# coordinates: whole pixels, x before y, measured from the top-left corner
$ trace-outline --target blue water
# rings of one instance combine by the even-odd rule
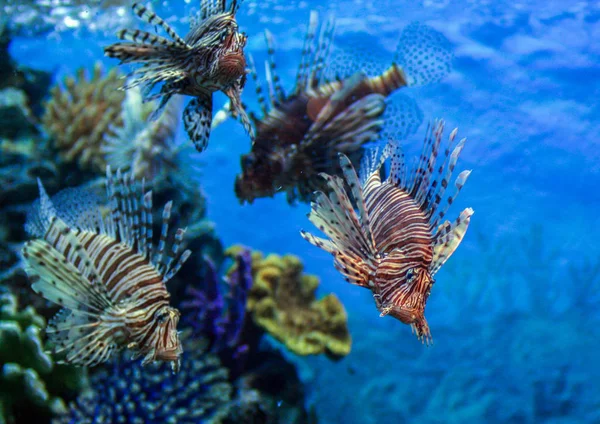
[[[342,43],[362,37],[373,41],[373,55],[392,55],[402,27],[417,19],[443,33],[450,42],[455,56],[452,72],[440,83],[406,90],[418,103],[427,119],[442,118],[468,140],[458,167],[474,171],[450,213],[454,217],[467,205],[476,210],[464,242],[438,275],[427,310],[435,345],[429,348],[421,345],[404,325],[391,318],[381,318],[368,291],[346,284],[334,269],[330,255],[306,243],[297,233],[312,226],[306,218],[308,205],[289,206],[284,195],[241,207],[232,190],[240,155],[249,151],[250,143],[239,124],[230,121],[213,131],[209,148],[202,156],[203,172],[199,177],[208,198],[208,212],[225,244],[241,243],[262,251],[295,254],[303,259],[307,271],[321,277],[320,294],[334,292],[347,308],[353,343],[353,353],[336,364],[324,358],[290,358],[298,363],[321,423],[543,423],[600,423],[600,275],[585,270],[586,260],[595,265],[600,259],[600,189],[600,4],[593,2],[392,1],[386,0],[369,6],[358,1],[286,3],[282,0],[243,5],[237,19],[250,38],[247,49],[260,63],[266,52],[262,31],[267,28],[276,36],[278,64],[284,87],[292,87],[308,16],[311,9],[336,15],[336,39]],[[115,41],[113,36],[81,31],[76,35],[64,32],[52,39],[19,39],[12,46],[15,59],[26,66],[56,71],[57,79],[98,59],[110,67],[116,63],[102,57],[102,46]],[[408,155],[419,151],[425,126],[404,143]],[[173,16],[187,16],[189,6],[162,5]],[[251,89],[244,93],[246,103],[255,105]],[[187,23],[173,23],[184,34]]]

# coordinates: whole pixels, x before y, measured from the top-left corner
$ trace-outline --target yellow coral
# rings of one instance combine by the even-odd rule
[[[303,265],[298,257],[291,255],[280,256],[271,254],[264,258],[261,252],[252,252],[252,271],[254,282],[247,299],[247,308],[252,315],[254,321],[293,352],[299,355],[306,355],[324,353],[332,357],[346,356],[351,350],[351,339],[347,326],[347,314],[339,299],[331,293],[318,301],[314,294],[320,282],[317,276],[303,274]],[[234,246],[229,252],[236,251]]]
[[[114,134],[113,128],[121,127],[123,123],[121,115],[125,92],[119,89],[122,84],[118,73],[114,68],[105,77],[101,64],[97,62],[88,81],[84,67],[78,70],[75,78],[69,77],[65,78],[63,87],[59,84],[53,87],[51,91],[52,96],[46,107],[42,122],[46,130],[53,139],[54,145],[59,151],[64,161],[69,162],[77,161],[81,168],[103,172],[106,164],[102,148],[104,138],[108,135]]]

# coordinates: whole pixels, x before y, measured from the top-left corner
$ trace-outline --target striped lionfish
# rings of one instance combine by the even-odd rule
[[[158,249],[152,249],[152,193],[140,191],[131,176],[117,172],[115,179],[107,167],[107,189],[111,210],[109,217],[101,217],[99,202],[89,193],[81,189],[66,189],[50,199],[40,181],[40,203],[30,214],[26,229],[33,235],[40,238],[26,243],[23,250],[27,273],[35,293],[63,307],[50,322],[46,330],[55,353],[61,354],[63,363],[85,366],[93,366],[108,360],[114,352],[125,347],[133,350],[135,358],[144,355],[143,364],[159,361],[170,362],[174,372],[178,371],[182,350],[177,329],[180,312],[169,305],[169,294],[165,285],[189,257],[191,251],[179,252],[185,231],[179,228],[174,236],[173,248],[168,252],[166,247],[172,202],[166,203],[162,216],[163,223]]]
[[[377,72],[370,76],[355,65],[347,77],[338,75],[332,76],[327,64],[333,42],[334,23],[331,18],[317,35],[318,15],[313,11],[310,15],[310,19],[294,88],[290,95],[285,94],[276,71],[274,56],[273,37],[267,29],[265,34],[269,57],[265,65],[268,101],[258,80],[253,58],[249,55],[250,74],[256,85],[257,96],[263,116],[259,118],[249,113],[256,128],[256,137],[250,153],[241,157],[242,173],[236,177],[235,192],[241,202],[252,202],[257,198],[271,196],[281,190],[286,191],[289,203],[293,203],[297,198],[304,202],[309,202],[311,193],[321,188],[319,172],[342,175],[335,155],[340,152],[349,155],[353,162],[359,162],[362,154],[362,145],[376,139],[384,126],[384,113],[391,105],[385,101],[392,93],[416,80],[405,74],[404,67],[414,70],[415,74],[424,75],[419,69],[419,63],[440,66],[427,62],[436,55],[429,54],[429,50],[438,47],[430,44],[432,40],[418,34],[433,30],[423,25],[405,29],[399,44],[422,42],[420,53],[406,55],[403,67],[394,62],[382,72]],[[412,102],[405,125],[416,127],[412,121],[421,121],[420,110]],[[353,61],[345,61],[344,65],[348,68],[353,66]],[[417,84],[427,83],[425,75]],[[430,55],[425,60],[421,55]]]
[[[428,129],[422,153],[415,169],[407,173],[403,155],[397,143],[389,142],[379,160],[376,153],[364,158],[360,182],[353,166],[345,155],[339,154],[344,178],[322,174],[330,191],[326,194],[318,192],[312,205],[309,220],[331,239],[323,239],[302,231],[301,235],[312,244],[332,254],[335,266],[348,282],[371,290],[381,316],[390,315],[411,326],[418,338],[428,345],[431,341],[430,330],[424,315],[425,306],[434,283],[433,276],[453,253],[464,237],[473,212],[471,208],[464,209],[454,224],[447,221],[440,223],[469,176],[470,171],[461,171],[455,182],[456,192],[441,205],[444,194],[466,139],[461,139],[451,153],[451,147],[457,134],[457,129],[451,132],[442,164],[436,166],[444,125],[443,121],[439,121]],[[388,158],[392,158],[389,177],[382,181],[382,167]],[[350,199],[348,189],[352,195],[354,203]]]
[[[122,60],[121,64],[131,63],[142,64],[140,68],[131,73],[132,80],[122,88],[127,89],[140,85],[144,86],[144,96],[146,101],[161,97],[161,103],[149,119],[155,119],[173,94],[182,94],[194,97],[188,104],[183,113],[184,126],[196,149],[201,152],[206,149],[210,134],[212,118],[212,96],[214,92],[221,91],[227,95],[234,115],[239,116],[246,131],[253,137],[253,130],[240,98],[246,79],[246,63],[243,50],[246,44],[247,38],[245,34],[239,32],[235,16],[239,6],[238,0],[233,0],[227,9],[227,0],[202,0],[199,17],[191,19],[190,30],[185,38],[181,38],[166,22],[139,3],[134,3],[132,7],[135,14],[148,24],[161,26],[172,40],[140,30],[122,30],[117,33],[118,38],[128,41],[124,43],[116,43],[105,48],[105,55]],[[164,83],[157,94],[149,94],[158,83]]]

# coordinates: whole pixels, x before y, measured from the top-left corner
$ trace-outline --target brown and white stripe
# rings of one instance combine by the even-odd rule
[[[185,230],[177,229],[172,248],[167,252],[168,225],[172,205],[170,201],[164,208],[162,229],[158,249],[152,249],[152,208],[151,193],[141,194],[130,177],[118,172],[115,178],[107,168],[107,189],[112,211],[106,219],[91,215],[67,224],[61,217],[54,215],[41,219],[48,224],[44,237],[26,244],[23,250],[27,270],[36,292],[64,308],[49,324],[47,331],[57,353],[65,352],[65,362],[87,366],[92,366],[108,359],[113,351],[126,347],[131,348],[136,354],[145,356],[144,363],[160,360],[171,361],[174,369],[178,369],[178,358],[181,352],[176,328],[180,313],[169,305],[169,295],[165,283],[175,274],[190,255],[190,251],[180,252]],[[41,213],[57,211],[41,186]],[[63,208],[69,205],[56,205]]]
[[[470,171],[461,172],[455,182],[456,192],[447,198],[444,207],[441,203],[459,155],[465,145],[465,138],[452,147],[458,130],[452,131],[442,162],[438,161],[444,125],[442,120],[429,126],[422,153],[415,169],[407,171],[401,150],[395,142],[389,142],[380,157],[376,153],[365,156],[361,180],[347,157],[340,155],[340,163],[345,179],[324,174],[330,193],[319,192],[311,206],[310,221],[328,236],[330,240],[316,237],[302,230],[302,235],[307,241],[333,254],[335,266],[349,282],[370,289],[382,316],[389,314],[411,326],[417,337],[426,343],[431,343],[430,331],[424,315],[425,306],[434,282],[433,276],[459,245],[466,231],[473,211],[467,207],[454,223],[438,224],[466,181]],[[385,162],[391,158],[390,175],[382,181],[381,170]],[[353,199],[348,194],[348,187]]]

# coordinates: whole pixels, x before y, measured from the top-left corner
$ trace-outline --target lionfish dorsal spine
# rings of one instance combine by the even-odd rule
[[[311,74],[309,78],[309,81],[311,85],[319,86],[329,82],[326,80],[324,71],[328,59],[331,52],[331,48],[333,44],[333,39],[335,32],[335,20],[332,15],[328,20],[320,33],[319,37],[317,50],[311,68]]]
[[[124,29],[117,32],[117,38],[122,40],[131,42],[135,43],[146,44],[154,46],[159,45],[166,47],[172,46],[176,44],[164,37],[141,30],[136,30]]]
[[[314,10],[310,12],[308,31],[305,36],[303,48],[300,63],[298,70],[296,79],[295,94],[298,94],[302,91],[308,89],[309,84],[308,75],[312,55],[313,41],[315,37],[318,24],[318,13]]]
[[[266,62],[267,81],[269,85],[270,93],[272,89],[271,99],[273,105],[280,104],[286,98],[282,87],[280,78],[277,72],[276,66],[274,40],[272,33],[267,29],[264,32],[267,49],[268,58]]]
[[[267,102],[264,94],[262,85],[259,80],[255,65],[255,62],[252,54],[248,53],[248,63],[251,77],[255,86],[255,91],[258,103],[262,113],[265,117],[268,113]]]
[[[153,224],[152,205],[152,190],[143,195],[142,204],[142,208],[141,217],[143,228],[143,233],[140,239],[142,241],[141,246],[140,253],[150,262],[152,255]]]
[[[139,3],[133,3],[132,8],[133,12],[141,19],[151,25],[155,26],[157,25],[163,28],[168,35],[179,45],[182,47],[191,48],[166,22],[154,13],[147,9],[146,7]]]
[[[270,105],[275,108],[279,103],[276,90],[273,83],[273,77],[271,71],[271,67],[268,61],[265,61],[265,77],[267,85],[268,92]]]

